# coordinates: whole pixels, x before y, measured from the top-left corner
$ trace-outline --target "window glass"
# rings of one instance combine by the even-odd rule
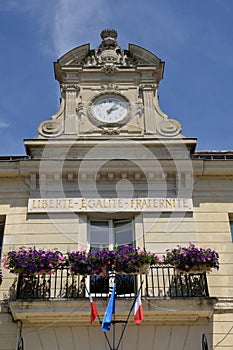
[[[118,245],[130,244],[131,245],[133,244],[132,229],[132,221],[126,220],[118,220],[114,221],[114,243]]]
[[[111,250],[116,244],[118,245],[129,244],[133,245],[133,237],[132,220],[103,220],[97,221],[99,220],[93,221],[93,219],[90,223],[90,247],[92,251],[99,250],[97,249],[109,247]]]
[[[104,248],[109,247],[110,242],[109,227],[109,222],[107,221],[91,221],[90,230],[90,245],[91,251],[95,251],[101,249],[99,248]]]
[[[231,233],[232,241],[233,243],[233,219],[230,219],[230,227]]]
[[[5,219],[2,219],[0,216],[0,257],[1,259],[2,252],[3,236],[4,233]]]

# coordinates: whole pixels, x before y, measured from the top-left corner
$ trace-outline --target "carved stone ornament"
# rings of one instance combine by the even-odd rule
[[[118,44],[116,40],[118,35],[116,30],[110,29],[104,29],[101,33],[102,42],[97,49],[90,50],[88,54],[83,63],[83,66],[91,67],[96,66],[103,66],[103,72],[111,74],[115,72],[116,66],[130,66],[138,64],[143,62],[138,62],[138,60],[131,55],[128,50],[122,49]]]
[[[51,120],[46,120],[41,123],[38,128],[38,131],[40,135],[47,138],[48,137],[56,137],[62,134],[62,133],[64,129],[64,122],[63,120],[65,103],[64,99],[62,99],[59,111],[54,115],[53,115]]]
[[[146,91],[156,91],[158,87],[156,84],[140,84],[139,87],[140,90],[144,91],[148,90]]]
[[[61,91],[75,91],[73,90],[78,91],[80,88],[81,87],[77,84],[61,84]]]
[[[165,119],[160,121],[157,126],[157,131],[160,135],[170,137],[178,135],[181,132],[182,128],[181,124],[176,120],[172,119],[168,118],[170,119]]]
[[[118,135],[120,134],[119,127],[101,127],[103,135],[105,134],[112,135]]]
[[[80,119],[82,116],[86,116],[85,107],[84,109],[84,104],[81,102],[79,102],[76,109],[78,116]]]
[[[54,137],[59,136],[62,132],[63,131],[62,126],[60,121],[52,120],[48,120],[41,123],[38,129],[39,133],[40,134],[45,137]]]

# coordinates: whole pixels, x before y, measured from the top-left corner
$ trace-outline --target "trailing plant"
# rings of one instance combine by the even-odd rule
[[[3,266],[13,273],[25,275],[39,274],[48,273],[52,273],[56,269],[62,265],[64,258],[61,252],[57,250],[49,250],[37,249],[34,247],[19,247],[18,250],[13,250],[8,252],[2,260]]]
[[[203,270],[210,271],[212,268],[219,269],[219,256],[217,252],[209,248],[206,249],[197,247],[191,242],[188,247],[183,247],[179,245],[175,248],[169,249],[166,251],[166,255],[164,257],[164,263],[168,264],[173,265],[176,269],[188,272],[191,270],[199,272],[197,271]]]
[[[126,273],[138,273],[141,267],[146,264],[151,265],[155,264],[159,262],[158,256],[143,249],[138,248],[128,245],[124,245],[120,246],[116,246],[112,251],[107,248],[102,249],[93,252],[91,251],[87,253],[85,250],[79,250],[68,253],[68,263],[73,273],[77,273],[85,275],[104,275],[108,273],[108,271],[113,270],[119,273],[121,272]]]
[[[128,274],[141,273],[142,269],[145,265],[165,264],[169,264],[182,271],[189,272],[190,270],[199,272],[204,269],[209,271],[213,268],[219,269],[219,257],[217,253],[209,248],[206,249],[197,247],[191,242],[188,247],[183,247],[179,245],[176,248],[168,249],[161,262],[157,255],[144,249],[136,248],[130,245],[125,245],[117,246],[112,250],[106,248],[95,251],[87,251],[83,249],[70,252],[64,255],[58,250],[51,250],[37,249],[34,247],[21,247],[16,250],[9,251],[2,260],[3,266],[13,273],[24,275],[43,274],[45,273],[50,274],[60,268],[70,268],[71,273],[83,275],[104,275],[113,270],[117,273],[124,273]],[[2,274],[0,270],[0,284],[2,280]]]
[[[87,255],[86,251],[84,250],[76,250],[78,251],[74,251],[67,253],[67,266],[70,266],[70,269],[72,273],[77,274],[86,275],[88,274]]]
[[[132,273],[136,273],[140,272],[140,268],[144,265],[153,265],[159,263],[159,257],[153,253],[146,251],[146,249],[135,248],[132,246],[128,245],[124,245],[115,248],[113,253],[114,257],[114,263],[113,263],[115,271],[117,272]]]

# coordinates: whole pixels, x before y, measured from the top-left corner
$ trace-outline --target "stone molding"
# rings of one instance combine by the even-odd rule
[[[20,320],[26,323],[40,324],[42,322],[70,323],[68,322],[83,324],[90,324],[90,303],[88,298],[80,300],[72,301],[67,300],[63,301],[62,300],[36,301],[13,301],[9,303],[9,306],[14,320]],[[175,300],[169,299],[159,300],[147,298],[147,300],[142,300],[143,309],[145,317],[144,322],[148,323],[153,322],[157,322],[161,323],[161,320],[177,324],[185,322],[195,322],[200,318],[211,318],[213,314],[214,306],[216,302],[216,298],[191,298]],[[132,304],[132,300],[116,300],[116,307],[118,311],[116,317],[127,317],[130,308]],[[95,303],[102,319],[106,308],[107,300],[95,300]]]

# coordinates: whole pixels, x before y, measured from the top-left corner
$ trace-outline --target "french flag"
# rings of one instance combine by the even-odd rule
[[[90,322],[91,324],[96,320],[94,319],[98,316],[98,312],[97,310],[94,302],[90,294],[89,294],[91,309]]]
[[[141,321],[144,320],[144,316],[142,306],[141,297],[141,293],[139,292],[136,299],[134,307],[134,323],[135,321],[136,325],[140,325]]]

